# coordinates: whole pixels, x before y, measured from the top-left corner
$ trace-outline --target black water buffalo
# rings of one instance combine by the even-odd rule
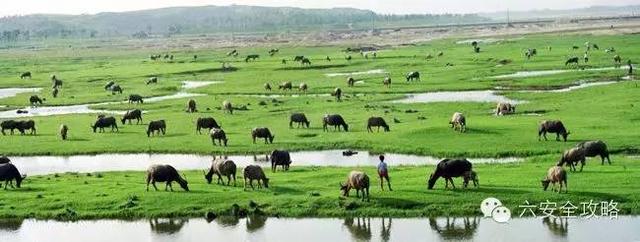
[[[52,93],[53,98],[57,98],[59,91],[59,89],[57,88],[53,88]]]
[[[445,185],[445,189],[448,188],[448,183],[451,183],[455,190],[455,186],[452,177],[459,177],[463,176],[466,172],[470,172],[472,169],[472,164],[466,159],[444,159],[437,164],[436,169],[430,176],[428,183],[428,189],[433,189],[434,186],[438,178],[442,177],[446,180]]]
[[[335,97],[338,102],[341,101],[342,94],[342,90],[339,88],[335,88],[333,92],[331,94],[332,96],[336,96]]]
[[[347,79],[347,83],[349,87],[353,87],[355,84],[356,80],[352,77],[348,77]]]
[[[301,65],[311,65],[311,61],[307,58],[303,58],[301,61]]]
[[[58,79],[54,77],[52,80],[52,88],[61,88],[63,84],[63,80]]]
[[[388,88],[389,88],[391,84],[391,80],[392,81],[390,77],[385,77],[385,79],[383,81],[383,85]]]
[[[228,138],[227,140],[226,134],[223,129],[217,128],[212,128],[210,131],[210,135],[212,142],[215,147],[216,143],[216,139],[221,147],[224,143],[225,148],[227,146]]]
[[[187,104],[187,111],[185,112],[192,113],[197,112],[196,101],[192,99],[190,99]]]
[[[2,121],[0,124],[1,131],[3,135],[6,135],[5,130],[10,130],[10,134],[12,135],[14,134],[14,130],[18,128],[17,127],[16,121],[12,120],[4,120],[6,121]]]
[[[149,184],[151,183],[156,191],[158,190],[154,182],[166,182],[165,190],[166,192],[168,187],[172,191],[173,191],[171,183],[175,181],[186,191],[189,191],[188,184],[186,180],[180,176],[178,172],[175,168],[170,165],[153,165],[148,168],[147,173],[147,180],[146,178],[147,185],[146,190],[149,191]]]
[[[129,124],[131,124],[131,120],[135,120],[137,121],[136,124],[140,124],[141,121],[142,123],[142,111],[139,109],[133,109],[135,110],[130,110],[126,112],[123,116],[121,120],[122,124],[124,125],[127,120],[129,121]]]
[[[301,61],[306,57],[302,56],[295,56],[293,60],[296,61]]]
[[[290,117],[290,121],[289,125],[291,129],[293,127],[293,123],[297,123],[299,128],[302,123],[303,128],[304,127],[309,128],[310,123],[304,113],[292,113]]]
[[[276,172],[277,165],[278,166],[282,166],[284,171],[288,171],[289,167],[292,162],[290,157],[290,153],[287,151],[279,150],[275,150],[271,153],[270,157],[272,169],[272,172]]]
[[[267,91],[271,91],[272,89],[271,85],[269,84],[271,83],[265,83],[264,85],[264,89]]]
[[[603,141],[599,140],[594,140],[596,141],[587,141],[581,142],[576,145],[576,147],[584,149],[585,155],[587,157],[591,157],[600,156],[602,161],[602,166],[604,163],[606,157],[608,164],[611,164],[609,156],[609,154],[607,146]]]
[[[131,94],[130,96],[129,94],[128,102],[131,103],[137,103],[141,104],[145,102],[144,101],[142,96],[137,94]]]
[[[270,131],[268,128],[262,127],[253,128],[251,133],[253,141],[254,145],[256,142],[256,138],[264,138],[265,142],[265,144],[269,143],[273,143],[273,141],[275,137]]]
[[[31,79],[32,75],[31,72],[27,71],[28,72],[25,72],[20,75],[20,79]]]
[[[21,134],[24,135],[26,130],[30,130],[31,131],[30,134],[34,135],[36,134],[36,130],[35,123],[33,120],[29,120],[25,121],[16,121],[15,124],[16,129],[18,129]]]
[[[342,126],[345,132],[348,132],[348,125],[345,121],[341,115],[335,114],[331,114],[333,115],[325,115],[323,118],[323,129],[324,131],[328,131],[328,126],[330,125],[334,127],[334,130],[340,130],[340,126]]]
[[[255,60],[259,58],[259,55],[257,54],[251,54],[253,55],[249,55],[245,58],[245,62],[249,62],[249,60],[255,61]]]
[[[198,134],[201,134],[201,129],[204,128],[209,129],[211,130],[213,128],[220,128],[220,126],[213,117],[201,117],[197,119],[196,126],[196,130]]]
[[[564,140],[566,143],[567,139],[567,138],[570,133],[571,132],[568,132],[563,124],[560,120],[544,120],[539,124],[538,133],[538,140],[540,140],[540,137],[543,136],[545,140],[548,140],[546,136],[547,133],[556,133],[556,140],[559,141],[560,139],[561,134]]]
[[[26,178],[26,175],[21,175],[16,167],[11,163],[6,163],[4,164],[0,164],[0,182],[4,181],[5,183],[5,191],[10,185],[13,189],[14,187],[11,181],[15,180],[16,182],[16,187],[20,189],[22,181]]]
[[[67,125],[63,124],[62,124],[59,129],[60,137],[61,135],[62,140],[66,140],[67,138],[69,129]]]
[[[292,90],[292,83],[288,81],[286,82],[284,82],[279,85],[279,89],[282,90]]]
[[[420,73],[416,71],[412,72],[409,72],[406,76],[406,80],[407,82],[411,81],[416,80],[420,81]]]
[[[119,132],[117,125],[116,120],[114,117],[110,116],[111,117],[107,117],[101,116],[103,117],[98,117],[98,118],[92,127],[94,133],[96,133],[96,130],[99,129],[99,132],[104,132],[105,127],[111,127],[111,130],[113,133],[114,129]]]
[[[164,136],[166,132],[166,124],[165,120],[157,120],[155,121],[151,121],[148,126],[147,132],[146,132],[149,138],[153,134],[160,135],[161,132]]]
[[[372,129],[372,127],[377,127],[377,130],[379,133],[380,127],[383,127],[385,132],[389,132],[390,130],[389,126],[382,117],[370,117],[367,122],[367,128],[368,132],[373,132]]]
[[[123,90],[119,85],[115,84],[113,85],[108,89],[112,92],[112,94],[118,93],[122,94],[123,92]]]
[[[43,99],[40,98],[36,95],[32,95],[31,97],[30,95],[29,101],[31,105],[32,106],[41,105],[43,103]]]
[[[115,83],[114,81],[110,81],[104,86],[104,90],[110,90],[112,87],[113,85],[114,87]]]
[[[568,59],[567,59],[565,63],[565,67],[566,66],[570,64],[576,64],[576,66],[579,62],[579,58],[577,57],[572,57]]]

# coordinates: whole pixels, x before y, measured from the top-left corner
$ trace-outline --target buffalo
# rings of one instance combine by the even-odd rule
[[[21,175],[15,165],[11,163],[6,163],[4,164],[0,164],[0,182],[4,181],[5,183],[5,189],[4,187],[5,191],[9,185],[13,188],[14,188],[12,181],[15,180],[16,182],[16,187],[20,189],[22,181],[26,178],[26,175]]]
[[[348,132],[348,128],[349,126],[345,121],[341,115],[336,114],[332,114],[330,115],[328,114],[323,117],[323,127],[324,131],[328,131],[328,126],[330,125],[334,127],[334,130],[340,130],[341,125],[345,132]]]
[[[292,83],[288,81],[286,82],[282,82],[284,83],[279,84],[279,89],[282,90],[292,90]]]
[[[187,112],[192,113],[197,112],[196,103],[196,101],[192,99],[190,99],[187,104]]]
[[[218,140],[220,146],[224,145],[226,148],[228,139],[227,140],[226,134],[223,129],[217,128],[212,128],[210,131],[210,135],[212,142],[215,147],[216,143],[216,140]]]
[[[288,171],[289,167],[292,162],[290,157],[290,153],[288,151],[278,150],[273,150],[270,156],[272,171],[272,172],[276,172],[277,165],[278,166],[282,166],[284,171]]]
[[[59,91],[59,89],[57,88],[53,88],[52,92],[52,96],[53,98],[57,98]]]
[[[570,170],[576,171],[575,165],[576,166],[580,161],[581,165],[581,170],[579,171],[582,171],[585,164],[586,159],[585,156],[585,150],[579,147],[574,147],[564,152],[560,160],[557,164],[557,166],[562,166],[566,164],[566,165],[570,166]]]
[[[147,80],[146,85],[153,84],[157,84],[158,80],[158,78],[156,77],[151,77]]]
[[[498,103],[495,111],[496,115],[503,115],[515,113],[515,105],[508,103]]]
[[[142,123],[142,111],[140,109],[136,109],[132,110],[128,110],[123,116],[121,120],[123,126],[128,119],[129,124],[131,124],[131,120],[136,120],[136,124],[140,124],[141,121]]]
[[[31,135],[35,135],[36,134],[36,130],[35,123],[33,120],[28,120],[26,121],[16,121],[15,124],[16,129],[18,129],[21,134],[24,135],[26,130],[30,130],[31,131],[30,133]]]
[[[349,87],[353,87],[354,86],[356,81],[355,80],[353,77],[349,77],[347,80],[347,83]]]
[[[339,88],[335,88],[333,92],[331,94],[333,97],[334,95],[336,99],[339,103],[341,100],[342,94],[342,90]]]
[[[112,92],[112,94],[120,93],[121,95],[123,92],[123,90],[119,85],[115,84],[113,85],[108,89]]]
[[[608,152],[607,146],[604,142],[600,140],[595,140],[597,141],[586,141],[578,143],[576,146],[577,147],[584,149],[585,155],[587,157],[591,157],[600,156],[602,161],[601,165],[603,165],[606,157],[608,164],[611,164],[609,156],[609,150]]]
[[[264,85],[264,89],[267,91],[271,91],[272,89],[271,85],[269,84],[271,83],[265,83]]]
[[[164,136],[166,132],[166,124],[165,120],[158,120],[156,121],[151,121],[148,126],[147,132],[146,132],[149,138],[152,135],[160,135],[161,132]]]
[[[63,124],[62,124],[59,129],[60,135],[62,139],[62,140],[66,140],[67,139],[68,131],[69,130],[67,125]]]
[[[305,83],[301,83],[299,86],[299,91],[306,93],[308,89],[308,85]]]
[[[559,189],[558,187],[557,191],[559,194],[562,190],[563,184],[564,183],[565,192],[568,192],[567,187],[567,174],[565,170],[560,166],[554,166],[550,168],[549,167],[547,174],[541,182],[542,184],[543,190],[546,191],[550,183],[554,184],[552,190],[555,190],[556,183],[560,184],[559,185]]]
[[[237,168],[235,163],[231,160],[225,159],[214,159],[211,166],[209,170],[205,175],[205,178],[210,185],[211,181],[212,183],[213,175],[217,175],[217,184],[224,183],[222,176],[226,176],[228,180],[226,185],[229,186],[232,178],[233,178],[235,187],[236,183],[236,172]]]
[[[32,107],[33,106],[42,105],[43,101],[44,100],[40,98],[36,95],[32,95],[31,97],[30,95],[29,101]]]
[[[362,191],[362,201],[364,201],[366,196],[368,202],[370,197],[369,194],[369,188],[370,184],[369,177],[364,172],[356,171],[351,171],[347,179],[345,184],[340,183],[340,188],[343,192],[342,196],[348,197],[351,189],[356,189],[356,197],[360,197],[359,193]]]
[[[263,170],[260,166],[254,165],[249,165],[244,168],[243,172],[244,182],[244,189],[248,188],[247,187],[247,180],[249,180],[249,184],[253,191],[254,187],[253,184],[253,180],[257,180],[258,182],[258,188],[262,188],[262,184],[266,188],[268,188],[269,178],[266,177]]]
[[[255,54],[250,54],[252,55],[248,55],[245,59],[245,62],[249,62],[249,60],[255,61],[255,60],[259,58],[259,55]]]
[[[275,137],[270,131],[268,128],[262,127],[257,127],[253,129],[252,130],[251,134],[253,141],[254,145],[256,142],[256,138],[264,138],[265,142],[265,144],[270,143],[272,144]]]
[[[579,64],[579,58],[577,57],[572,57],[568,59],[567,59],[565,63],[565,67],[566,66],[570,64],[577,64],[575,65]]]
[[[385,132],[389,132],[390,131],[389,126],[382,117],[370,117],[367,122],[367,128],[368,132],[373,132],[372,129],[372,127],[377,127],[377,130],[379,133],[380,127],[383,127]]]
[[[216,128],[220,128],[220,126],[213,117],[201,117],[197,119],[196,126],[196,132],[199,134],[201,134],[201,129],[205,128],[208,129]]]
[[[412,72],[409,72],[406,76],[406,80],[407,82],[415,80],[420,81],[420,73],[416,71]]]
[[[388,88],[389,88],[391,84],[391,80],[392,81],[390,77],[385,77],[383,81],[383,85]]]
[[[101,116],[103,117],[98,117],[97,121],[91,126],[93,130],[94,134],[99,127],[100,132],[104,132],[104,128],[108,127],[112,127],[111,128],[112,133],[114,130],[119,131],[117,125],[116,120],[114,117],[110,116],[111,117],[107,117]]]
[[[309,128],[310,123],[304,113],[292,113],[290,117],[290,121],[289,125],[291,129],[293,127],[293,123],[297,123],[299,128],[302,123],[303,128],[304,127]]]
[[[453,188],[455,188],[452,177],[460,177],[465,175],[465,173],[472,171],[472,164],[466,159],[444,159],[437,164],[436,169],[430,176],[428,183],[428,189],[433,189],[434,186],[438,178],[443,177],[445,180],[445,189],[448,188],[448,184],[451,183]]]
[[[558,141],[560,140],[560,136],[562,136],[564,141],[567,142],[567,138],[570,133],[571,132],[568,132],[563,124],[560,120],[544,120],[539,124],[538,133],[538,139],[540,142],[540,137],[543,136],[545,140],[548,140],[546,136],[547,133],[556,133],[556,140]]]
[[[0,124],[1,131],[3,135],[6,135],[5,130],[10,130],[10,134],[12,135],[14,134],[14,130],[17,129],[17,125],[16,121],[12,120],[4,120],[6,121],[2,121]]]
[[[20,79],[31,79],[32,75],[31,72],[27,71],[28,72],[25,72],[20,75]]]
[[[458,130],[461,132],[465,132],[466,130],[466,118],[463,114],[459,112],[455,112],[452,117],[449,123],[454,130]]]
[[[233,114],[233,107],[231,102],[227,100],[225,100],[224,102],[223,100],[222,108],[224,113],[229,112],[231,114]]]
[[[182,177],[181,177],[176,169],[170,165],[151,165],[147,170],[147,180],[146,178],[147,185],[146,190],[149,191],[149,184],[151,183],[156,191],[158,190],[155,184],[157,182],[166,182],[165,191],[169,188],[173,192],[172,186],[172,182],[177,182],[185,191],[189,191],[188,182]]]
[[[142,96],[137,94],[131,94],[130,96],[129,94],[128,102],[131,103],[137,103],[141,104],[145,102],[144,101]]]

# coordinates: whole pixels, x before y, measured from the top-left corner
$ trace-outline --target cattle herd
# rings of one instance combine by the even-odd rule
[[[557,192],[567,191],[567,173],[562,166],[569,166],[572,171],[576,171],[576,164],[581,163],[580,172],[584,168],[586,157],[600,156],[603,164],[606,160],[610,164],[608,148],[602,140],[581,142],[563,153],[556,165],[550,167],[541,182],[545,191],[551,184]],[[451,185],[455,190],[453,178],[462,176],[465,189],[471,181],[478,188],[478,176],[469,160],[463,158],[455,159],[446,158],[440,161],[427,180],[427,189],[433,189],[437,180],[441,177],[445,179],[445,190]],[[187,180],[171,165],[152,165],[147,169],[146,190],[152,185],[157,191],[156,182],[165,182],[165,190],[173,190],[171,184],[176,181],[185,191],[189,191]],[[237,166],[233,161],[226,158],[215,158],[208,171],[203,171],[206,182],[211,183],[216,175],[218,184],[230,186],[232,181],[236,185]],[[356,190],[356,195],[361,196],[363,201],[369,199],[370,177],[362,171],[351,171],[344,182],[339,185],[344,196],[348,196],[351,189]],[[196,122],[196,133],[201,134],[201,129],[209,129],[209,134],[213,145],[228,146],[228,139],[220,124],[212,117],[199,117]],[[4,180],[5,190],[9,186],[13,187],[14,180],[18,189],[27,175],[21,175],[18,170],[7,157],[0,157],[0,182]],[[547,133],[555,133],[557,142],[561,139],[566,142],[570,133],[561,120],[545,120],[538,125],[538,140],[547,140]],[[256,179],[258,188],[269,188],[269,180],[260,166],[250,165],[243,168],[244,187],[254,189],[253,183]],[[36,134],[35,122],[31,120],[22,121],[6,120],[1,122],[2,134],[6,135],[5,130],[9,130],[12,136],[16,128],[23,136],[28,130],[32,136]],[[325,133],[331,130],[349,132],[349,126],[344,118],[339,114],[327,114],[322,117],[322,126]],[[282,150],[274,150],[268,158],[271,163],[272,172],[276,172],[279,165],[283,171],[288,171],[292,162],[289,152]],[[99,115],[91,127],[93,132],[105,132],[105,128],[110,128],[110,132],[118,132],[116,117]],[[251,130],[253,144],[258,139],[263,139],[265,144],[273,144],[275,136],[268,127],[256,127]],[[166,120],[155,120],[149,122],[146,133],[149,137],[166,133],[167,124]],[[374,116],[367,119],[367,131],[372,132],[381,128],[387,133],[391,130],[387,122],[381,117]],[[455,131],[466,132],[467,120],[463,113],[456,111],[448,122]],[[289,127],[309,128],[311,122],[304,113],[292,113],[289,120]],[[122,125],[131,124],[133,119],[138,124],[142,123],[143,110],[134,109],[126,112],[121,119]],[[508,103],[498,103],[495,110],[495,115],[506,115],[515,113],[516,109],[515,105]],[[103,88],[114,93],[122,93],[122,88],[116,83],[110,80]],[[55,97],[64,82],[53,75],[51,79]],[[406,82],[420,81],[420,72],[415,71],[405,74]],[[234,107],[230,101],[226,100],[221,104],[221,110],[225,113],[233,114]],[[144,103],[143,97],[132,93],[128,98],[128,103]],[[67,139],[69,127],[63,123],[58,130],[63,141]],[[187,113],[197,113],[196,101],[192,99],[187,102]],[[29,98],[31,106],[40,105],[46,100],[34,95]],[[293,59],[303,65],[311,65],[311,61],[305,56],[297,56]],[[293,84],[287,81],[279,84],[278,89],[288,91],[293,89]],[[341,102],[342,91],[339,87],[330,94]],[[528,60],[537,54],[537,49],[527,49],[525,55]],[[584,62],[588,61],[587,55],[590,48],[599,49],[597,45],[585,44],[586,48]],[[258,60],[260,56],[256,54],[246,55],[245,62]],[[576,64],[581,60],[577,57],[569,57],[565,64]],[[301,82],[298,86],[299,91],[306,92],[310,86]],[[479,53],[481,49],[478,42],[474,41],[472,45],[474,52]],[[20,79],[30,79],[32,75],[30,71],[20,74]],[[158,77],[151,77],[146,81],[147,85],[158,83]],[[355,86],[356,80],[350,76],[347,81],[348,87]],[[384,86],[391,87],[391,78],[387,76],[383,81]],[[269,83],[264,83],[264,90],[271,91],[273,86]],[[271,57],[280,51],[273,48],[268,53]],[[238,56],[238,51],[233,49],[227,56]],[[619,64],[622,60],[617,54],[613,60]],[[151,55],[152,60],[158,60],[162,55]],[[165,55],[165,59],[173,60],[173,55]],[[607,48],[606,53],[614,52],[614,48]],[[344,58],[349,61],[353,58],[349,55]],[[372,57],[377,58],[377,53],[373,52]],[[368,52],[362,56],[369,59]],[[326,60],[332,61],[327,55]],[[437,56],[443,56],[441,51]],[[286,65],[286,59],[281,62]],[[579,49],[577,45],[572,49]],[[629,63],[630,72],[632,67]],[[556,184],[559,188],[555,189]]]

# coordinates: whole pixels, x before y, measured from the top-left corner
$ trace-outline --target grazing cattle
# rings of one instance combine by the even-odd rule
[[[20,75],[20,79],[31,79],[32,75],[31,72],[27,71],[28,72],[25,72]]]
[[[231,102],[227,100],[223,101],[222,105],[223,113],[230,112],[228,113],[233,114],[233,107]]]
[[[128,102],[131,103],[136,103],[140,104],[144,103],[143,97],[141,95],[135,94],[131,94],[130,96],[129,94]]]
[[[245,58],[245,62],[249,62],[249,60],[255,61],[255,60],[259,58],[259,55],[255,54],[251,54],[253,55],[249,55]]]
[[[617,51],[613,48],[615,47],[612,47],[605,49],[605,52],[608,53],[614,53]]]
[[[57,88],[53,88],[52,93],[53,98],[57,98],[59,91],[59,89]]]
[[[270,56],[274,56],[275,54],[279,52],[279,49],[272,49],[268,51],[268,53]]]
[[[293,60],[297,62],[301,61],[306,57],[302,56],[295,56]]]
[[[583,149],[586,157],[591,157],[600,156],[601,158],[601,165],[604,165],[605,158],[606,158],[608,163],[611,164],[608,151],[607,146],[603,141],[599,140],[594,140],[596,141],[586,141],[578,143],[575,147]]]
[[[515,105],[513,105],[509,103],[498,103],[495,111],[496,115],[502,115],[511,114],[515,113]]]
[[[229,56],[237,56],[237,52],[238,53],[236,49],[234,49],[228,52],[227,53],[226,55]]]
[[[265,142],[265,144],[270,143],[272,144],[275,137],[270,131],[268,128],[262,127],[257,127],[253,129],[252,130],[251,134],[253,141],[254,145],[256,142],[256,138],[264,138]]]
[[[349,87],[353,87],[354,86],[356,81],[355,80],[353,77],[349,77],[347,80],[347,83]]]
[[[292,83],[287,81],[288,82],[284,82],[279,85],[279,89],[282,90],[292,90]]]
[[[352,56],[351,55],[347,55],[345,58],[345,61],[346,59],[349,63],[352,59]]]
[[[151,121],[148,126],[147,132],[146,132],[149,138],[152,135],[160,135],[161,132],[164,136],[166,132],[166,124],[165,120],[158,120],[156,121]]]
[[[613,59],[615,64],[620,65],[622,60],[622,59],[619,55],[615,55]]]
[[[308,85],[305,83],[301,83],[299,86],[299,91],[306,93],[308,89]]]
[[[336,129],[340,132],[340,127],[341,125],[345,132],[348,132],[348,128],[349,126],[345,121],[341,115],[337,114],[332,114],[330,115],[328,114],[323,117],[323,129],[324,131],[328,131],[328,126],[330,125],[334,127],[334,132]]]
[[[342,90],[339,88],[335,88],[333,92],[331,94],[333,97],[334,95],[336,99],[339,103],[341,100],[342,94]]]
[[[190,99],[187,104],[187,112],[192,113],[197,112],[196,103],[196,101],[192,99]]]
[[[128,119],[129,123],[130,124],[131,124],[131,120],[135,120],[137,121],[136,124],[140,124],[143,120],[142,119],[142,111],[139,109],[136,109],[132,110],[128,110],[123,116],[121,120],[122,124],[125,125],[125,123]]]
[[[13,120],[4,120],[6,121],[2,121],[0,124],[1,131],[3,135],[6,135],[5,130],[10,130],[10,134],[12,135],[14,134],[14,130],[17,129],[17,122]]]
[[[309,66],[311,65],[311,61],[307,58],[303,58],[301,62],[301,65],[309,65]]]
[[[60,135],[62,139],[62,140],[66,140],[67,139],[68,131],[69,130],[67,125],[63,124],[62,124],[59,129]]]
[[[12,181],[15,180],[16,182],[16,187],[20,189],[22,181],[26,178],[26,175],[21,175],[15,165],[11,163],[6,163],[4,164],[0,164],[0,182],[4,181],[5,183],[5,191],[10,185],[13,189],[14,187]]]
[[[96,131],[99,127],[100,131],[100,132],[104,132],[104,128],[108,127],[112,127],[111,128],[112,133],[114,130],[118,131],[117,123],[115,118],[111,116],[110,117],[106,117],[102,116],[103,117],[98,117],[97,121],[95,123],[92,127],[94,133],[96,133]]]
[[[412,72],[409,72],[406,76],[406,80],[407,82],[415,80],[420,81],[420,73],[416,71]]]
[[[205,175],[205,179],[207,180],[207,183],[211,184],[213,175],[217,175],[218,179],[217,180],[217,184],[224,183],[222,176],[226,176],[228,180],[226,185],[229,186],[232,177],[234,181],[234,186],[236,186],[236,172],[237,168],[235,163],[231,160],[225,159],[214,159],[211,166],[209,170]]]
[[[326,61],[331,62],[331,58],[328,56],[326,56],[325,59]]]
[[[247,187],[247,180],[249,180],[249,184],[253,191],[254,190],[253,181],[253,180],[257,180],[258,186],[258,188],[262,188],[262,184],[266,188],[268,188],[269,178],[267,178],[263,170],[260,166],[254,165],[248,165],[243,169],[244,185],[244,189],[248,188]]]
[[[389,77],[385,77],[383,81],[383,85],[388,88],[390,87],[391,83],[391,78]]]
[[[115,84],[110,87],[110,90],[114,96],[117,92],[118,93],[122,94],[123,92],[123,90],[119,85]]]
[[[576,171],[575,165],[579,162],[581,163],[581,170],[579,171],[582,171],[585,164],[585,150],[579,147],[574,147],[564,152],[560,160],[557,164],[557,166],[559,166],[568,165],[572,171]]]
[[[567,139],[567,138],[570,133],[571,132],[568,132],[563,124],[560,120],[544,120],[539,124],[538,133],[538,139],[540,142],[540,136],[544,137],[545,141],[548,140],[546,134],[549,133],[556,133],[556,141],[560,141],[560,137],[561,135],[566,143]]]
[[[153,84],[157,84],[158,80],[158,78],[156,77],[151,77],[147,80],[146,85]]]
[[[437,56],[440,57],[441,57],[445,54],[441,51],[439,52],[438,52]]]
[[[201,129],[204,128],[209,129],[211,130],[213,128],[221,128],[213,117],[201,117],[197,119],[196,126],[196,130],[198,134],[201,134]]]
[[[348,197],[351,189],[356,189],[356,196],[360,198],[360,192],[362,192],[362,202],[366,199],[368,202],[370,198],[369,193],[369,188],[370,184],[369,177],[364,172],[358,171],[351,171],[348,176],[345,184],[340,183],[340,188],[343,193],[342,196]]]
[[[165,190],[166,192],[168,187],[173,192],[172,186],[172,182],[177,182],[184,190],[188,192],[189,190],[188,186],[188,182],[182,177],[181,177],[176,169],[170,165],[160,165],[158,164],[150,166],[147,170],[147,177],[146,181],[147,183],[146,191],[150,190],[149,189],[149,184],[151,183],[156,191],[158,190],[155,184],[157,182],[166,182]]]
[[[578,65],[579,63],[579,58],[577,57],[572,57],[566,60],[568,61],[565,62],[565,66],[569,65],[570,64],[574,64]]]
[[[18,129],[21,134],[24,135],[26,130],[30,130],[30,134],[33,135],[37,134],[36,133],[36,131],[35,122],[32,120],[29,120],[25,121],[16,121],[15,124],[15,128]]]
[[[0,164],[4,164],[9,163],[12,161],[6,156],[0,156]]]
[[[473,41],[472,40],[471,45],[474,47],[478,46],[478,42],[477,41]]]
[[[464,176],[465,173],[472,171],[472,164],[466,159],[444,159],[437,164],[436,169],[430,176],[428,183],[428,189],[433,189],[434,186],[437,180],[442,176],[445,180],[445,189],[447,189],[450,182],[452,186],[455,190],[455,186],[452,177],[457,177]]]
[[[574,46],[576,45],[572,46],[572,49],[575,50],[579,49],[579,46]]]
[[[55,78],[55,75],[53,80],[52,78],[52,88],[61,88],[63,84],[63,81],[59,79]]]
[[[479,184],[476,171],[468,171],[463,174],[463,184],[464,188],[467,188],[470,180],[471,182],[472,180],[474,187],[478,188]]]
[[[31,97],[30,95],[29,101],[31,105],[31,106],[35,106],[40,105],[43,103],[43,99],[40,98],[36,95],[32,95]]]
[[[271,91],[272,89],[271,85],[269,83],[265,83],[264,85],[264,89],[267,91]]]
[[[389,126],[382,117],[370,117],[367,122],[367,128],[368,132],[373,132],[372,129],[372,127],[377,127],[377,130],[379,133],[380,127],[383,127],[385,132],[389,132],[390,131]]]
[[[298,129],[301,125],[304,127],[309,128],[310,123],[304,113],[292,113],[290,117],[290,121],[289,125],[291,129],[293,127],[293,123],[297,123],[298,125]]]
[[[217,128],[212,128],[210,131],[210,135],[212,142],[215,147],[216,143],[216,140],[218,140],[220,146],[224,145],[226,148],[228,139],[227,140],[226,134],[223,129]]]
[[[452,117],[449,123],[454,130],[454,131],[458,130],[461,132],[465,132],[466,130],[466,120],[465,116],[461,113],[459,112],[455,112]]]
[[[475,53],[479,53],[480,52],[480,48],[481,47],[478,46],[474,47],[474,51]]]
[[[547,174],[541,181],[543,189],[545,192],[547,190],[550,183],[552,183],[553,184],[552,191],[555,191],[556,187],[556,183],[559,183],[559,189],[557,189],[558,194],[562,191],[563,183],[565,188],[565,192],[568,193],[567,186],[567,174],[565,170],[560,166],[554,166],[550,168],[549,167]]]
[[[278,166],[282,166],[282,167],[284,171],[288,171],[289,167],[292,162],[290,157],[290,153],[288,151],[278,150],[273,150],[270,156],[272,171],[272,172],[276,172],[277,165]]]

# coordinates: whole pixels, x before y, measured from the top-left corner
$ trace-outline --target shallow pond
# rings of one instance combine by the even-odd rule
[[[208,155],[180,154],[101,154],[96,155],[52,156],[35,156],[9,157],[22,173],[33,175],[38,175],[69,172],[94,172],[117,171],[144,171],[152,164],[170,164],[180,170],[195,170],[208,168],[214,156]],[[292,166],[346,166],[350,167],[361,166],[376,166],[378,162],[378,154],[374,154],[364,151],[360,151],[356,154],[351,156],[343,156],[342,150],[326,150],[324,151],[311,151],[291,152]],[[437,157],[396,154],[385,154],[386,162],[390,165],[413,165],[436,164],[442,159]],[[260,155],[233,155],[227,157],[241,167],[251,164],[256,164],[266,166],[270,165],[265,154]],[[473,163],[502,163],[521,162],[522,158],[468,158]]]
[[[575,85],[564,88],[559,89],[541,90],[522,90],[518,92],[524,92],[543,93],[547,92],[556,93],[567,92],[585,88],[597,86],[608,85],[617,83],[619,82],[613,81],[607,81],[603,82],[579,82]]]
[[[373,70],[356,72],[344,73],[326,73],[325,75],[328,77],[347,76],[365,75],[378,74],[386,74],[387,72],[382,69],[375,69]]]
[[[182,84],[182,88],[185,89],[192,89],[206,86],[214,84],[220,84],[224,82],[220,81],[183,81]]]
[[[499,224],[488,218],[346,218],[299,218],[295,219],[279,218],[253,217],[240,219],[232,217],[221,217],[209,222],[204,219],[156,219],[127,221],[121,220],[88,220],[68,222],[45,220],[0,220],[0,241],[23,242],[83,242],[87,241],[100,242],[114,242],[165,241],[169,242],[196,241],[276,241],[280,242],[317,241],[321,242],[334,241],[477,241],[497,242],[526,241],[530,242],[567,241],[585,242],[620,241],[640,241],[640,217],[622,216],[612,220],[605,218],[583,219],[565,219],[515,218],[504,224]]]
[[[6,98],[16,96],[17,94],[26,93],[36,93],[41,91],[43,89],[41,88],[0,88],[0,99],[2,98]]]
[[[525,103],[527,101],[513,100],[501,95],[497,92],[492,90],[482,90],[478,91],[452,91],[432,92],[413,94],[408,94],[405,98],[398,100],[392,101],[398,103],[422,103],[445,102],[505,102],[515,104],[521,103]]]
[[[520,71],[515,73],[495,76],[490,77],[488,78],[494,79],[517,78],[533,77],[540,76],[552,75],[570,72],[581,71],[598,71],[615,70],[617,69],[624,70],[628,69],[628,66],[621,66],[620,68],[614,67],[593,68],[583,69],[573,69],[551,70],[528,71]]]

